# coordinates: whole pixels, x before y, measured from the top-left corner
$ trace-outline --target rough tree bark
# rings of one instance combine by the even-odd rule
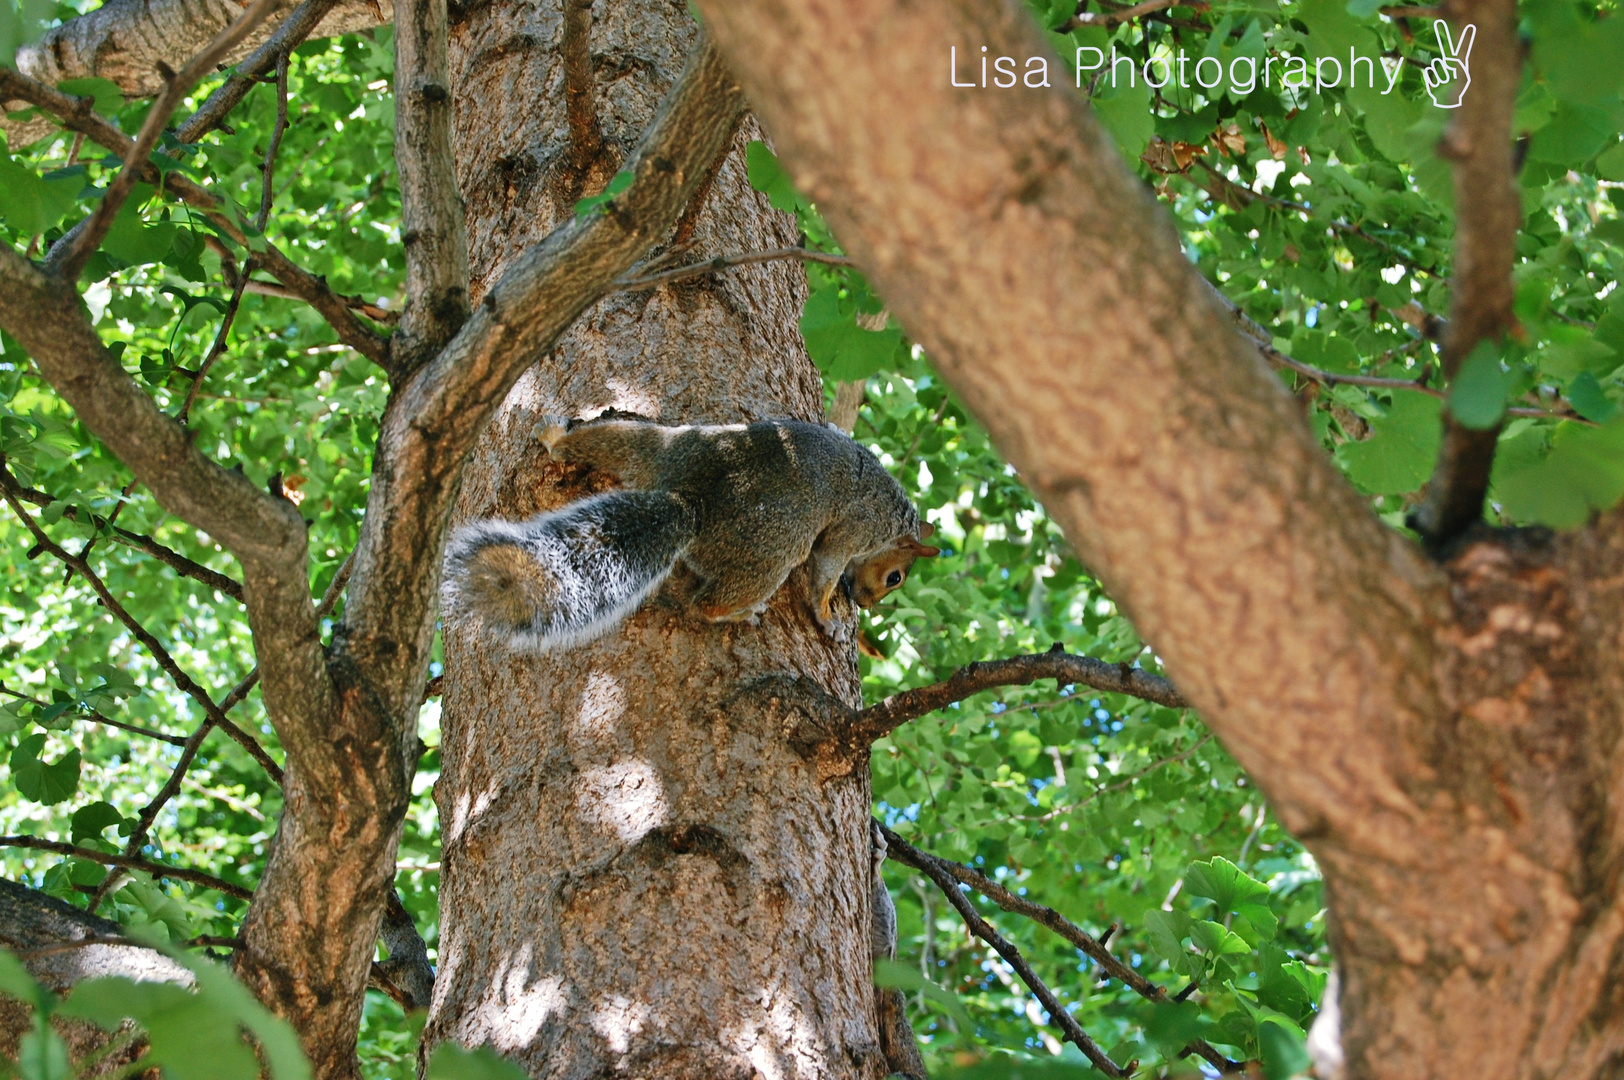
[[[804,677],[851,705],[860,704],[853,653],[823,638],[807,614],[803,581],[796,576],[757,625],[709,625],[659,601],[596,644],[545,658],[508,656],[452,627],[447,631],[441,779],[436,790],[444,832],[440,968],[426,1041],[490,1042],[536,1076],[633,1075],[670,1077],[883,1076],[869,983],[867,878],[869,793],[865,755],[798,753],[783,739],[783,686]],[[457,516],[527,517],[604,483],[539,461],[533,428],[545,413],[589,418],[609,408],[667,422],[737,422],[769,416],[822,417],[821,385],[796,331],[805,277],[795,264],[773,263],[610,298],[591,310],[510,395],[471,462]],[[568,32],[558,5],[495,4],[471,9],[451,33],[459,175],[468,210],[474,300],[522,246],[566,220],[580,191],[581,144],[601,131],[599,177],[610,176],[695,44],[697,28],[683,4],[598,5],[589,39],[596,121],[560,91],[571,78],[561,42]],[[663,250],[690,249],[690,258],[793,244],[794,220],[772,210],[745,180],[744,146],[760,132],[749,118]]]
[[[1441,564],[1381,526],[1320,451],[1288,396],[1212,305],[1148,193],[1131,177],[1073,88],[956,91],[947,80],[947,46],[1058,63],[1019,4],[961,1],[933,6],[929,34],[907,0],[815,0],[805,3],[700,0],[701,10],[802,189],[822,206],[836,233],[1165,660],[1175,681],[1322,862],[1331,906],[1350,1076],[1614,1077],[1624,1056],[1624,838],[1620,834],[1621,592],[1624,520],[1617,511],[1576,535],[1476,533],[1454,544]],[[1482,39],[1511,41],[1508,4],[1461,4],[1455,18],[1499,21]],[[1510,131],[1479,128],[1459,154],[1503,155]]]

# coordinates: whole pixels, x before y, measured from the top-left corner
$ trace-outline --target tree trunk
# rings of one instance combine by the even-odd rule
[[[799,678],[855,706],[860,698],[853,652],[822,637],[809,615],[799,572],[756,625],[710,625],[657,598],[623,627],[587,646],[543,657],[509,655],[448,626],[439,803],[444,838],[439,974],[425,1042],[491,1043],[537,1077],[621,1074],[669,1077],[882,1076],[868,954],[869,787],[866,758],[799,754],[783,737]],[[778,262],[610,298],[590,311],[510,395],[470,462],[457,517],[522,518],[602,486],[604,480],[541,462],[533,428],[544,414],[590,417],[610,408],[670,423],[823,416],[821,385],[795,329],[806,289],[800,267]],[[598,191],[641,132],[696,41],[697,29],[683,4],[599,5],[589,36],[602,155],[583,162],[566,111],[561,8],[500,3],[469,9],[450,35],[459,176],[467,212],[474,303],[513,256],[569,215],[578,197]],[[696,257],[792,244],[796,228],[747,185],[743,148],[760,133],[747,118],[708,187],[702,187],[667,248],[690,243]]]

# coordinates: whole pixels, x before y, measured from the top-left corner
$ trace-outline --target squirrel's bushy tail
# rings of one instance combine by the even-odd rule
[[[479,521],[455,531],[448,548],[445,581],[446,608],[455,618],[473,617],[511,648],[539,652],[591,641],[631,614],[664,580],[695,535],[697,524],[693,510],[669,492],[616,491],[597,495],[523,522]]]

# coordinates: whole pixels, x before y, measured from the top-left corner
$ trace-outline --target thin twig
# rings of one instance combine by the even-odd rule
[[[974,869],[923,851],[913,846],[881,825],[887,845],[887,857],[924,873],[940,886],[961,913],[968,904],[954,882],[962,883],[982,894],[1006,911],[1026,917],[1058,934],[1098,964],[1102,970],[1150,1001],[1159,1003],[1171,1000],[1166,989],[1150,981],[1117,958],[1106,946],[1104,938],[1096,939],[1052,909],[1014,894]],[[1197,1053],[1224,1073],[1239,1072],[1243,1064],[1228,1059],[1203,1040],[1195,1040],[1180,1054]]]
[[[238,312],[247,281],[247,272],[253,263],[251,257],[245,266],[243,274],[234,288],[215,338],[192,380],[176,419],[183,427],[188,426],[190,411],[200,391],[206,376],[215,362],[225,351],[229,333]]]
[[[1084,807],[1104,796],[1130,787],[1145,776],[1160,769],[1186,760],[1212,739],[1213,735],[1209,732],[1184,750],[1153,762],[1135,772],[1108,785],[1102,785],[1079,801],[1065,805],[1041,816],[1036,820],[1047,821]]]
[[[836,266],[854,266],[854,261],[847,256],[817,251],[798,246],[727,256],[719,256],[699,264],[691,264],[644,276],[626,276],[616,281],[614,287],[623,291],[636,291],[712,273],[733,267],[778,260],[790,259]]]
[[[255,228],[263,234],[267,223],[273,199],[273,182],[276,157],[282,138],[288,126],[288,57],[284,55],[278,59],[276,69],[277,113],[272,132],[263,158],[261,203],[255,221]]]
[[[55,543],[28,512],[14,491],[15,481],[8,470],[0,469],[0,492],[42,548],[80,574],[98,595],[104,605],[152,655],[181,691],[197,702],[206,716],[237,740],[280,784],[283,771],[254,739],[230,721],[206,691],[181,669],[165,647],[133,617],[87,564]]]
[[[1067,1040],[1077,1046],[1095,1067],[1109,1077],[1124,1077],[1132,1074],[1137,1065],[1137,1060],[1119,1067],[1086,1033],[1030,966],[1015,946],[1005,939],[981,916],[958,886],[945,861],[921,852],[881,825],[887,845],[887,856],[921,871],[938,886],[962,917],[968,929],[998,952],[1033,992]],[[893,856],[889,846],[893,841],[900,846],[899,854]],[[1095,949],[1100,947],[1089,938]]]
[[[296,265],[273,244],[267,242],[259,253],[259,263],[295,296],[311,305],[329,323],[340,341],[381,367],[388,367],[391,349],[388,340],[357,319],[352,312],[358,305],[332,291],[324,280]],[[60,118],[69,129],[83,133],[99,145],[126,156],[134,148],[133,140],[92,109],[93,98],[71,96],[12,70],[0,66],[0,100],[24,100]],[[248,241],[238,221],[213,192],[179,173],[161,173],[150,161],[142,162],[142,178],[165,189],[187,205],[199,210],[222,235],[245,247]]]
[[[1058,645],[1049,652],[971,663],[940,683],[897,693],[856,713],[849,722],[855,737],[872,743],[904,723],[985,690],[1000,686],[1023,685],[1051,677],[1063,684],[1080,684],[1103,692],[1120,693],[1173,708],[1189,708],[1189,704],[1168,679],[1125,664],[1112,664],[1089,657],[1060,652]]]
[[[47,851],[80,858],[110,866],[145,872],[156,878],[165,878],[200,885],[243,900],[252,900],[253,891],[202,871],[174,867],[144,859],[106,853],[62,842],[24,835],[0,836],[0,847],[13,847]]]
[[[181,746],[185,745],[187,739],[148,728],[112,719],[94,709],[90,709],[80,715],[85,719],[108,726],[138,734],[174,745]],[[0,692],[45,708],[51,704],[0,684]]]

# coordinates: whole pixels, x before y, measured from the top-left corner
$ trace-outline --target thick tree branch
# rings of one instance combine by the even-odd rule
[[[981,893],[1005,911],[1026,917],[1056,933],[1097,963],[1101,970],[1152,1002],[1170,1002],[1172,997],[1165,988],[1150,981],[1112,954],[1103,943],[1050,908],[1035,903],[1011,892],[972,868],[919,850],[882,825],[881,830],[887,842],[887,858],[925,873],[940,884],[933,871],[939,871]],[[1203,1040],[1196,1040],[1184,1052],[1198,1054],[1223,1073],[1239,1072],[1243,1064],[1229,1059]]]
[[[163,88],[162,69],[176,69],[242,13],[240,5],[224,0],[112,0],[104,5],[47,32],[41,40],[18,51],[17,71],[51,87],[64,80],[95,76],[112,80],[128,98],[156,95]],[[338,0],[316,26],[298,37],[329,37],[375,26],[392,18],[392,0]],[[13,148],[50,133],[49,123],[41,120],[20,123],[0,119]],[[272,30],[262,23],[223,59],[230,64],[248,56],[274,35]],[[255,75],[268,71],[274,62],[261,53],[249,61]],[[230,109],[220,108],[214,120]]]
[[[1454,162],[1456,237],[1448,334],[1441,354],[1445,376],[1453,382],[1465,358],[1482,342],[1499,340],[1514,323],[1512,270],[1515,259],[1515,240],[1522,223],[1522,203],[1516,177],[1512,121],[1521,72],[1521,47],[1517,39],[1517,12],[1514,0],[1447,0],[1442,9],[1459,34],[1469,23],[1476,27],[1469,55],[1471,80],[1438,150]],[[1411,524],[1435,550],[1481,519],[1500,427],[1477,431],[1461,425],[1446,409],[1438,462]]]
[[[404,0],[397,6],[395,86],[396,124],[395,147],[402,207],[402,236],[406,259],[406,305],[394,337],[392,374],[398,379],[424,363],[444,346],[467,320],[469,312],[469,264],[464,212],[452,156],[451,129],[453,114],[447,55],[447,0]]]
[[[1077,1046],[1095,1067],[1109,1077],[1124,1077],[1134,1073],[1137,1061],[1119,1066],[1090,1038],[1023,957],[1015,946],[1004,938],[975,909],[968,897],[959,889],[955,876],[947,867],[955,865],[928,855],[909,845],[894,833],[880,826],[887,844],[887,856],[921,871],[938,886],[963,919],[968,929],[998,952],[1034,994],[1067,1040]],[[1110,955],[1089,937],[1095,949],[1105,956]],[[891,843],[900,845],[892,855]]]
[[[1111,693],[1120,693],[1173,708],[1189,708],[1189,704],[1167,679],[1126,664],[1114,664],[1088,657],[1059,652],[1057,647],[1049,652],[971,663],[943,682],[895,694],[856,713],[850,722],[854,740],[870,743],[890,733],[902,724],[988,689],[1001,686],[1024,685],[1051,677],[1061,684],[1076,684]]]
[[[84,317],[73,289],[57,285],[6,249],[0,257],[0,322],[26,347],[43,374],[84,423],[126,463],[166,509],[211,534],[229,548],[244,568],[246,604],[264,679],[266,706],[290,757],[321,748],[329,737],[323,719],[337,713],[306,577],[306,527],[291,502],[257,491],[243,475],[219,467],[199,453],[180,424],[164,415],[104,347]],[[35,525],[36,537],[76,571],[89,577],[89,567],[53,544]],[[204,708],[221,728],[236,729],[215,707]],[[148,634],[130,626],[149,648],[162,648]],[[170,673],[184,689],[194,684],[176,668]],[[110,610],[120,610],[109,592],[100,590]],[[10,493],[18,513],[31,521]]]
[[[1179,691],[1268,794],[1289,829],[1313,836],[1320,852],[1340,843],[1385,860],[1425,859],[1389,838],[1413,836],[1409,805],[1389,793],[1413,762],[1398,749],[1444,715],[1429,673],[1433,627],[1449,616],[1443,578],[1424,556],[1382,524],[1324,454],[1295,401],[1209,295],[1162,211],[1142,188],[1069,81],[997,95],[955,91],[946,77],[941,41],[979,42],[993,55],[1045,58],[1050,71],[1064,71],[1025,7],[1011,0],[948,0],[932,7],[932,34],[920,36],[915,6],[902,0],[695,0],[799,189],[819,205],[840,243],[1065,532],[1081,557],[1162,659]]]
[[[124,164],[89,217],[69,231],[54,244],[44,263],[49,274],[69,283],[76,281],[92,253],[99,248],[120,209],[145,171],[149,156],[154,150],[172,112],[196,83],[282,4],[284,0],[255,0],[230,24],[168,80],[149,111],[138,134],[124,156]]]
[[[236,68],[223,84],[215,90],[199,109],[176,130],[180,142],[193,143],[222,124],[225,118],[246,96],[264,74],[285,63],[293,50],[315,31],[322,19],[337,6],[337,0],[304,0],[277,28],[270,38]]]
[[[585,174],[597,160],[603,149],[603,138],[597,112],[594,68],[590,48],[593,0],[563,0],[560,56],[564,74],[564,93],[570,136],[570,163],[578,174]]]

